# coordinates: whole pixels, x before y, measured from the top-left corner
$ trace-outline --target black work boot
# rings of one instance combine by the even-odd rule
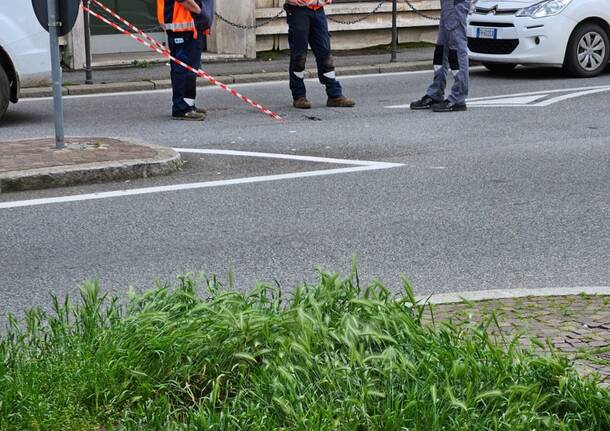
[[[298,109],[310,109],[311,105],[309,101],[304,97],[299,97],[293,100],[293,106]]]
[[[192,110],[200,114],[207,115],[207,110],[204,108],[200,108],[196,106],[193,106]]]
[[[327,101],[327,107],[335,107],[350,108],[355,106],[355,102],[352,100],[344,96],[340,96],[335,98],[329,97]]]
[[[433,112],[458,112],[467,110],[466,104],[457,104],[448,100],[439,103],[435,103],[432,107]]]
[[[194,111],[190,111],[182,114],[175,114],[171,116],[175,120],[196,121],[202,121],[206,119],[206,115]]]
[[[439,103],[427,95],[425,95],[425,96],[418,100],[411,103],[410,105],[410,109],[413,110],[424,110],[431,109],[434,104]]]

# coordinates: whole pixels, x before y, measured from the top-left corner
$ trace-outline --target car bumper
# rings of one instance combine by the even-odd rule
[[[571,34],[576,25],[574,21],[562,15],[537,19],[525,17],[485,15],[474,14],[469,16],[468,30],[470,58],[475,61],[484,62],[561,65],[563,64],[568,41]],[[482,28],[496,28],[496,39],[487,39],[480,37]]]

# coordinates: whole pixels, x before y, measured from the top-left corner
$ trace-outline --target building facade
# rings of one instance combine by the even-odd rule
[[[287,26],[283,15],[275,19],[281,12],[285,0],[217,0],[217,13],[226,20],[218,20],[207,44],[208,50],[220,54],[231,54],[254,58],[259,51],[287,49]],[[390,43],[392,20],[392,0],[386,0],[380,5],[380,0],[335,0],[334,4],[326,7],[326,12],[333,21],[329,23],[334,49],[354,49]],[[413,7],[427,16],[438,17],[440,5],[438,0],[397,0],[399,37],[400,42],[434,41],[438,22],[413,12]],[[156,0],[103,0],[105,4],[142,29],[163,41],[163,35],[156,21]],[[148,49],[117,32],[104,23],[92,18],[92,54],[138,53]],[[84,30],[80,21],[67,40],[67,62],[76,69],[82,68],[84,63]],[[227,20],[240,26],[229,25]]]

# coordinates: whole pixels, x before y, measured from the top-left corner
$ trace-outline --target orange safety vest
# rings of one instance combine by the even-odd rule
[[[157,0],[157,15],[158,21],[165,31],[182,32],[190,31],[194,32],[195,38],[197,38],[197,32],[192,14],[176,0]]]

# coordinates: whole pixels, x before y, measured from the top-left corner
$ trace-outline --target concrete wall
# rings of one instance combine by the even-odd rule
[[[391,39],[392,6],[391,1],[387,1],[381,7],[377,13],[356,24],[350,25],[340,24],[330,21],[329,28],[333,36],[333,49],[355,49],[390,43]],[[435,42],[438,22],[421,17],[414,13],[404,1],[398,0],[398,12],[399,42],[416,42],[420,41]],[[256,51],[262,51],[287,48],[287,27],[285,19],[279,19],[257,29],[256,34]],[[377,6],[378,2],[352,2],[333,4],[325,8],[328,15],[342,21],[351,21],[367,14]],[[281,0],[256,0],[256,22],[261,23],[276,15],[285,1]],[[411,0],[412,4],[427,15],[439,16],[440,4],[438,0]]]

